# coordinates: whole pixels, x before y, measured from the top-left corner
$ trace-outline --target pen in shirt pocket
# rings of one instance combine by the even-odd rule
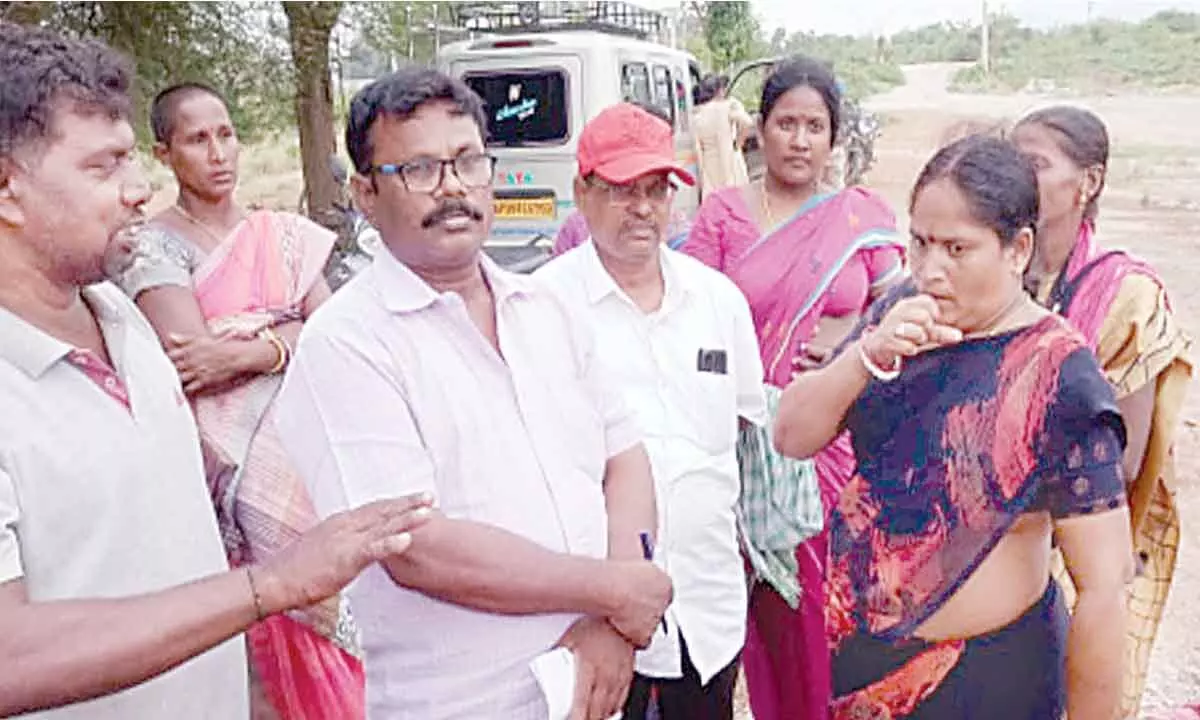
[[[649,532],[644,531],[639,533],[644,559],[653,563],[654,553],[653,543]],[[661,619],[661,626],[664,634],[668,634],[668,626],[664,615]]]

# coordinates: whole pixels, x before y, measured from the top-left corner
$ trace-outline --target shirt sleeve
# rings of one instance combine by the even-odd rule
[[[16,528],[21,515],[16,496],[15,488],[9,475],[0,469],[0,584],[23,577],[24,573],[21,561],[19,541]]]
[[[717,196],[710,196],[704,200],[693,221],[686,241],[679,247],[680,251],[719,271],[724,271],[724,254],[722,244],[722,234],[718,218],[719,212]]]
[[[870,248],[863,251],[863,258],[872,291],[877,291],[888,285],[902,274],[904,266],[903,256],[900,249],[894,246],[883,246],[885,247]]]
[[[422,441],[402,383],[389,370],[386,355],[380,347],[378,357],[373,357],[369,349],[352,347],[349,343],[321,335],[303,335],[275,404],[275,425],[292,463],[308,485],[317,513],[322,518],[381,499],[394,498],[418,492],[436,493],[434,465]]]
[[[730,302],[733,318],[733,348],[734,354],[733,365],[737,390],[737,409],[739,417],[759,426],[765,426],[769,419],[763,381],[763,368],[757,336],[748,304],[741,292],[731,282]]]
[[[1125,506],[1126,500],[1122,469],[1122,449],[1118,434],[1111,423],[1115,418],[1099,418],[1090,427],[1078,430],[1065,447],[1064,456],[1055,469],[1047,475],[1041,491],[1043,505],[1056,520],[1107,511]]]
[[[632,448],[643,441],[643,434],[632,409],[624,401],[618,384],[605,369],[596,351],[593,333],[579,323],[567,313],[568,322],[572,323],[572,334],[579,360],[582,380],[604,426],[606,457],[610,459]]]
[[[1110,387],[1102,375],[1091,352],[1083,348],[1067,358],[1060,367],[1060,387],[1046,419],[1046,443],[1041,454],[1049,460],[1041,491],[1041,504],[1056,520],[1101,512],[1125,506],[1126,497],[1122,466],[1125,438],[1124,427]]]
[[[130,298],[136,299],[139,294],[154,287],[171,286],[192,289],[191,273],[194,259],[191,250],[180,240],[161,228],[149,227],[139,232],[137,240],[137,255],[133,263],[117,280],[118,284]]]

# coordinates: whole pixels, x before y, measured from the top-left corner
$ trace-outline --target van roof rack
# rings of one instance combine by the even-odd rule
[[[544,32],[571,30],[587,30],[631,36],[641,39],[661,40],[667,25],[664,14],[627,2],[602,1],[598,2],[513,2],[465,4],[454,10],[455,22],[460,28],[475,32],[497,34]]]

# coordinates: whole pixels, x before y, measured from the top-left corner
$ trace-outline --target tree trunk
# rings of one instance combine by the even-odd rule
[[[307,208],[310,218],[329,227],[336,227],[338,219],[334,206],[341,192],[330,169],[330,159],[336,152],[336,148],[329,55],[330,36],[342,9],[343,2],[282,2],[283,8],[288,18],[290,45],[296,80],[296,110]]]

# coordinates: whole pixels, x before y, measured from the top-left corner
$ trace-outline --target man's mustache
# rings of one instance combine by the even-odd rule
[[[484,217],[483,212],[466,201],[458,199],[451,199],[446,201],[423,218],[421,222],[421,228],[427,229],[440,222],[455,215],[464,215],[477,222],[482,221]]]

